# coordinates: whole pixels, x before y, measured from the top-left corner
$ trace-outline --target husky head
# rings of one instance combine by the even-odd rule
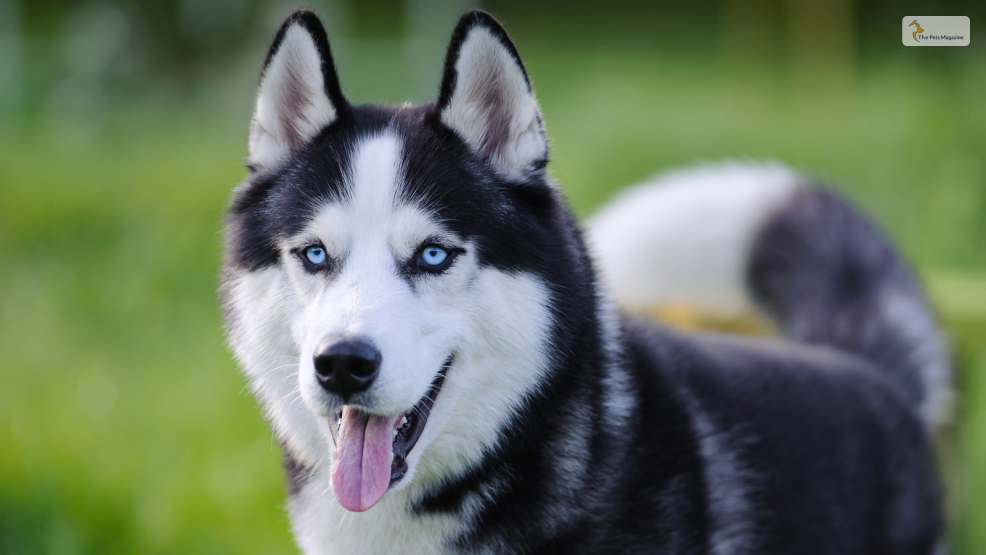
[[[591,272],[573,252],[582,252],[580,239],[556,190],[546,177],[547,141],[531,85],[516,50],[497,21],[481,11],[464,15],[451,39],[437,102],[416,106],[352,106],[342,94],[325,31],[314,13],[300,10],[283,23],[267,56],[249,138],[249,178],[235,193],[227,225],[223,288],[230,342],[288,453],[317,476],[327,475],[335,496],[346,509],[365,512],[390,491],[437,481],[467,468],[496,446],[514,414],[537,392],[559,351],[569,353],[558,320],[587,321],[592,316],[562,314],[555,308],[561,296],[592,295]]]

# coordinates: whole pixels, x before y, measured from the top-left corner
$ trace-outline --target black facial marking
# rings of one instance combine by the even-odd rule
[[[392,110],[370,106],[352,108],[343,114],[273,172],[251,175],[235,196],[227,219],[226,244],[226,264],[231,267],[253,271],[278,263],[280,252],[277,246],[278,239],[294,236],[309,222],[317,208],[328,202],[347,198],[346,180],[355,150],[361,139],[381,132],[388,124]]]
[[[291,451],[281,444],[284,459],[283,465],[287,475],[288,489],[291,496],[299,494],[309,478],[312,474],[313,470],[299,461],[292,455]]]

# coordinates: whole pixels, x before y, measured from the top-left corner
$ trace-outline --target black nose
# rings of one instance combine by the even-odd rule
[[[381,353],[370,342],[360,339],[332,339],[324,341],[315,352],[314,364],[319,382],[326,390],[337,394],[347,401],[354,394],[368,389],[376,377],[382,358]]]

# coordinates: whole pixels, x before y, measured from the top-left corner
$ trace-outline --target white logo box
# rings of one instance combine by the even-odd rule
[[[966,46],[970,44],[970,34],[971,26],[969,17],[965,16],[905,16],[902,21],[902,43],[906,46]]]

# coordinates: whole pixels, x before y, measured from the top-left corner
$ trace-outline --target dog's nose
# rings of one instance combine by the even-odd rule
[[[382,358],[380,351],[365,339],[330,339],[324,341],[315,352],[314,363],[318,380],[324,389],[337,394],[347,401],[354,394],[368,389],[376,377]]]

